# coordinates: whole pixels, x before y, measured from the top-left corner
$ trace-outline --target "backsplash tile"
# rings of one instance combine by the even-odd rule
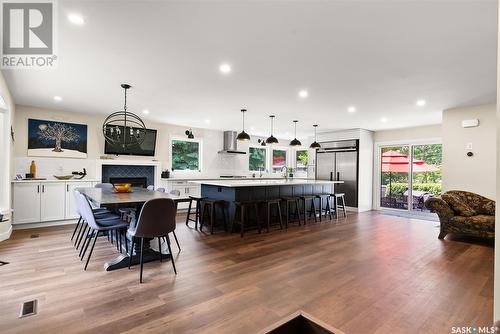
[[[147,177],[147,185],[154,185],[154,166],[147,166],[125,165],[102,165],[102,182],[109,182],[110,177]]]

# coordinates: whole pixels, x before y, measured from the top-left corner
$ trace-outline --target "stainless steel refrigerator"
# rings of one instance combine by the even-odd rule
[[[344,184],[335,184],[335,192],[345,193],[346,205],[350,207],[358,207],[358,174],[359,140],[345,140],[343,141],[337,141],[321,143],[321,148],[316,151],[316,179],[321,180],[344,181]]]

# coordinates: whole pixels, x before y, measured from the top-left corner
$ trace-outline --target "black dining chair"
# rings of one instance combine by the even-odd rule
[[[157,198],[146,201],[139,215],[136,226],[128,228],[127,234],[131,237],[132,242],[130,250],[131,253],[129,259],[129,269],[130,269],[134,246],[137,238],[140,238],[141,247],[140,248],[140,283],[142,283],[143,265],[144,238],[158,238],[160,256],[160,260],[162,260],[161,242],[162,237],[166,240],[173,268],[175,274],[177,274],[172,252],[170,244],[169,233],[174,232],[176,225],[176,209],[174,201],[168,198]]]

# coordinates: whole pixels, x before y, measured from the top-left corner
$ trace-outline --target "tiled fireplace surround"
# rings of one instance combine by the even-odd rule
[[[143,177],[147,178],[147,185],[155,185],[155,166],[131,165],[114,165],[110,164],[108,165],[102,165],[102,171],[101,180],[105,183],[109,182],[111,177],[112,178]]]

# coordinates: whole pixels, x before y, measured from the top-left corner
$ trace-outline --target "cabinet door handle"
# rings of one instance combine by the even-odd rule
[[[45,190],[45,185],[42,185],[42,192],[46,191]]]
[[[40,185],[37,185],[37,193],[40,193]]]
[[[69,191],[69,185],[66,185],[67,191],[68,193]]]

